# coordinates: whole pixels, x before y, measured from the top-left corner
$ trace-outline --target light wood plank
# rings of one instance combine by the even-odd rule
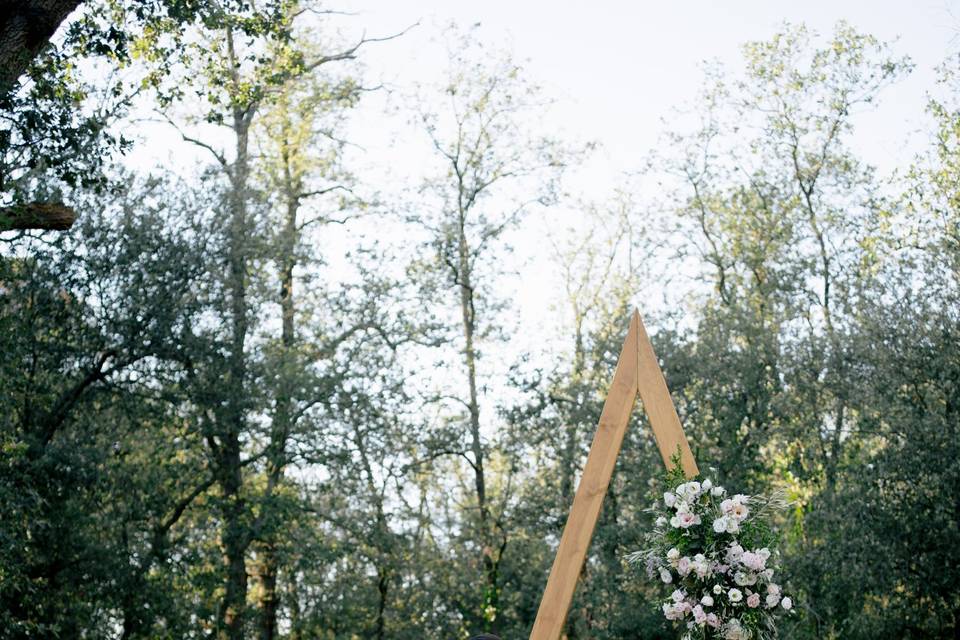
[[[634,314],[601,415],[598,426],[560,543],[530,637],[531,640],[556,640],[560,637],[581,570],[622,443],[637,395],[638,353],[638,339],[640,328],[639,315]]]
[[[681,455],[681,465],[688,479],[698,475],[699,471],[681,424],[648,335],[637,311],[634,311],[634,320],[639,328],[638,345],[638,371],[637,375],[638,389],[643,405],[652,427],[664,463],[669,469],[671,457],[679,450]]]
[[[600,420],[548,580],[529,640],[557,640],[561,635],[576,586],[621,446],[637,395],[641,397],[665,465],[669,465],[671,456],[680,448],[682,469],[689,478],[698,474],[698,469],[681,425],[660,367],[639,313],[635,311],[632,318]]]

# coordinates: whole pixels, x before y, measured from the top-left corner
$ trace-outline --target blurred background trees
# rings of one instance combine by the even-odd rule
[[[881,42],[842,23],[829,38],[789,24],[771,40],[745,44],[743,73],[708,68],[696,114],[670,123],[657,156],[604,202],[584,202],[569,194],[565,174],[585,161],[588,151],[543,126],[550,100],[508,53],[482,45],[477,30],[446,32],[449,76],[400,106],[431,160],[413,169],[419,181],[401,192],[372,182],[348,161],[347,122],[368,92],[361,56],[397,33],[351,40],[337,34],[337,14],[306,2],[131,4],[93,1],[2,100],[4,202],[69,200],[81,217],[70,233],[5,232],[0,242],[0,638],[450,638],[492,628],[510,639],[528,634],[633,306],[641,306],[697,459],[718,481],[750,491],[785,490],[793,505],[783,516],[785,567],[799,607],[784,635],[795,638],[953,638],[960,632],[960,95],[958,59],[945,60],[929,101],[929,149],[892,177],[869,167],[849,144],[857,113],[884,99],[883,88],[910,73],[912,63]],[[668,634],[644,576],[622,562],[649,524],[645,511],[660,461],[639,410],[615,473],[567,627],[567,638],[659,638]],[[510,349],[510,333],[541,330],[519,325],[510,291],[532,236],[547,249],[564,287],[553,298],[566,323],[548,351],[523,353]],[[113,125],[142,110],[202,154],[195,168],[125,169],[109,152],[130,146]],[[668,282],[682,308],[650,316],[651,282]],[[565,207],[578,211],[573,229],[559,223]],[[87,64],[126,72],[85,74]]]

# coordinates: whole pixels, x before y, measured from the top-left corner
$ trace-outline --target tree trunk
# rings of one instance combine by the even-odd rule
[[[80,5],[80,0],[28,0],[21,2],[3,2],[0,6],[0,96],[12,89],[36,56],[42,51],[65,18]]]
[[[260,576],[261,585],[260,606],[260,624],[259,635],[262,640],[275,640],[277,631],[277,616],[279,605],[277,590],[278,580],[278,561],[276,547],[271,543],[262,544],[260,551],[262,562]]]
[[[300,186],[291,168],[290,143],[285,122],[281,142],[281,160],[283,164],[283,194],[285,202],[285,219],[278,260],[280,286],[281,330],[281,341],[285,360],[293,353],[296,339],[295,323],[294,272],[296,264],[296,249],[299,238],[297,219],[300,202]],[[269,487],[274,487],[282,480],[286,463],[286,444],[293,427],[293,400],[286,367],[284,366],[277,393],[271,436],[270,450],[267,459]],[[268,533],[261,552],[263,556],[260,607],[259,637],[263,640],[272,640],[276,639],[278,607],[277,580],[279,559],[276,550],[276,542],[272,533]],[[268,531],[273,531],[273,527],[267,526]]]
[[[482,559],[486,583],[485,587],[482,616],[491,626],[490,630],[495,632],[498,618],[498,558],[496,558],[490,529],[491,525],[487,500],[484,463],[484,452],[480,430],[480,411],[478,398],[476,369],[477,353],[475,343],[476,323],[472,268],[466,230],[466,212],[461,209],[459,217],[458,240],[458,275],[461,311],[464,340],[464,359],[466,368],[469,397],[468,401],[469,425],[479,523],[480,540],[483,554]]]
[[[226,569],[225,589],[220,613],[221,621],[221,630],[220,637],[226,640],[243,640],[244,623],[248,578],[246,570],[246,552],[249,545],[249,532],[244,522],[246,507],[241,491],[242,485],[239,438],[231,434],[229,441],[221,445],[223,450],[220,462],[220,484],[223,502],[221,512],[223,519],[221,541]]]
[[[561,501],[566,513],[571,508],[574,496],[574,482],[579,466],[580,439],[578,432],[581,420],[569,419],[566,422],[566,439],[561,454]],[[575,328],[574,339],[573,368],[571,374],[571,379],[576,385],[581,381],[585,366],[585,354],[583,336],[584,316],[574,303],[573,308]],[[567,640],[579,640],[578,623],[580,619],[586,620],[589,629],[589,613],[586,603],[582,607],[571,610],[566,621],[565,632]],[[588,563],[584,562],[581,568],[579,579],[582,586],[588,579]],[[584,410],[582,394],[577,393],[574,410],[579,414]]]
[[[247,212],[247,184],[249,173],[249,129],[254,106],[234,107],[233,117],[236,157],[229,175],[231,179],[227,290],[229,298],[231,329],[231,343],[225,392],[224,420],[221,429],[218,482],[222,493],[222,514],[223,520],[221,540],[227,575],[221,610],[221,637],[230,640],[243,640],[248,579],[246,568],[246,554],[251,541],[249,526],[246,521],[247,509],[243,494],[242,459],[242,436],[246,428],[247,395],[246,385],[247,367],[245,344],[248,331],[247,284],[249,222]],[[230,59],[236,58],[233,48],[232,31],[228,28],[226,34]]]
[[[296,575],[294,572],[286,582],[287,600],[287,606],[289,613],[289,618],[290,626],[288,640],[302,640],[302,632],[301,613],[297,581]]]
[[[566,422],[566,437],[561,453],[561,476],[560,491],[563,508],[568,509],[572,504],[574,493],[574,481],[578,468],[580,445],[579,430],[581,421],[569,418]],[[584,373],[586,357],[583,338],[583,330],[584,316],[579,310],[576,304],[573,304],[574,322],[574,339],[573,366],[570,378],[576,386],[581,382]],[[579,414],[584,410],[582,394],[577,393],[573,410]]]
[[[378,606],[375,630],[375,637],[379,640],[384,640],[385,636],[385,615],[389,584],[389,572],[382,568],[378,570]]]

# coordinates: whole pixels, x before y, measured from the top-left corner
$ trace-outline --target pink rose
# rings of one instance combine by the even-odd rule
[[[765,566],[765,559],[762,555],[750,551],[746,551],[741,556],[740,561],[743,565],[752,570],[757,571],[763,570]]]
[[[692,526],[700,524],[701,520],[700,516],[687,512],[677,513],[677,517],[679,524],[679,528],[688,528]]]
[[[703,625],[706,622],[707,616],[703,609],[700,605],[696,605],[692,611],[695,623]]]

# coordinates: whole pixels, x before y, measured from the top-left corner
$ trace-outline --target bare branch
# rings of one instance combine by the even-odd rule
[[[357,51],[366,44],[389,41],[400,37],[404,35],[420,24],[419,21],[398,32],[389,36],[368,38],[364,35],[360,40],[350,47],[338,53],[320,57],[304,66],[304,70],[309,72],[324,64],[331,62],[338,61],[355,59]]]
[[[211,153],[221,166],[226,168],[229,164],[222,152],[218,151],[213,147],[206,143],[185,133],[167,114],[160,112],[166,122],[171,126],[175,128],[185,142],[188,142],[204,149]]]

